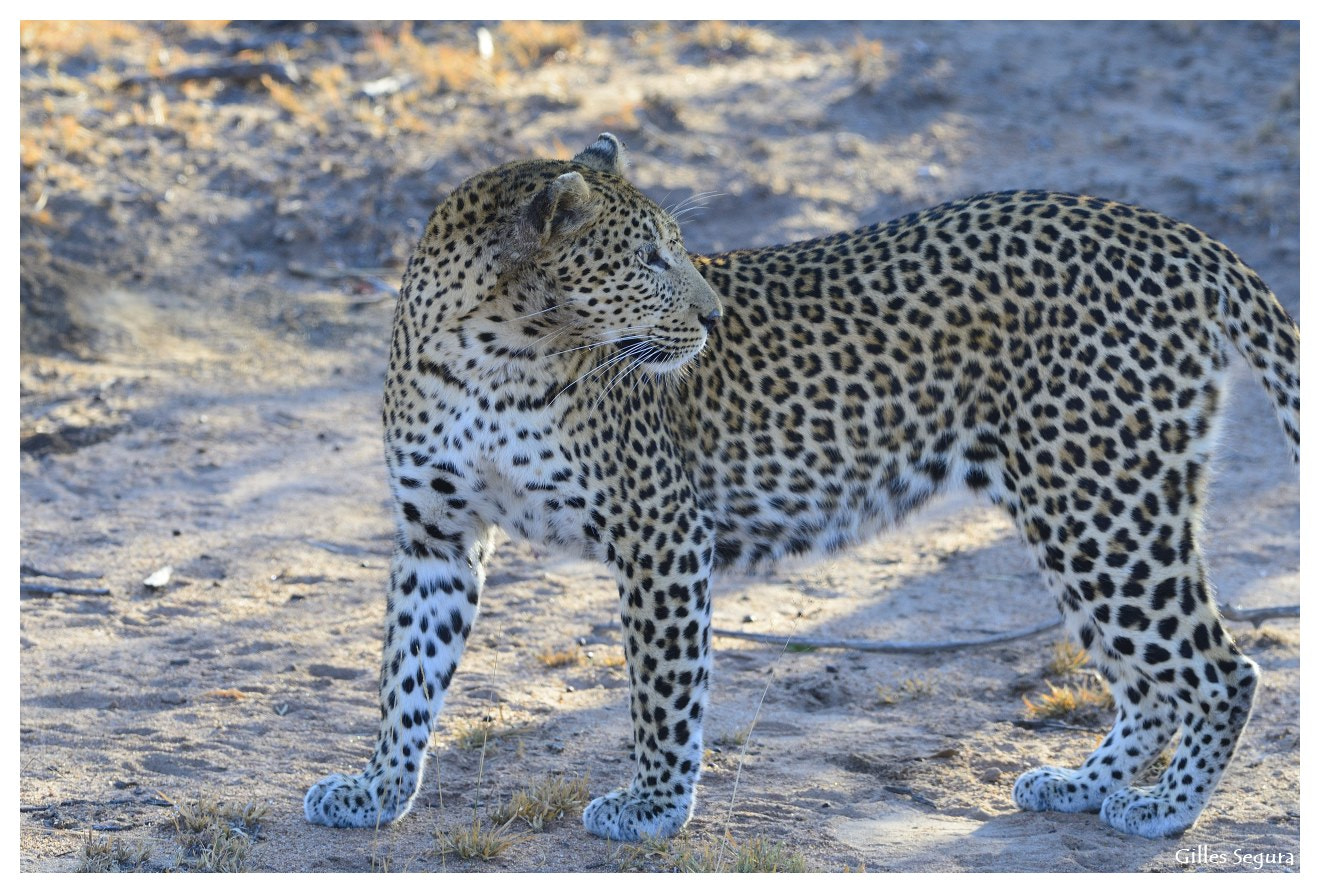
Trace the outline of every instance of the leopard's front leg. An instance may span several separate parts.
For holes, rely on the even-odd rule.
[[[421,783],[430,735],[475,619],[484,576],[484,563],[489,547],[489,530],[429,532],[405,519],[392,562],[380,684],[381,720],[375,749],[364,771],[356,775],[330,774],[311,787],[303,801],[307,821],[337,827],[373,827],[390,822],[408,812]]]
[[[619,582],[624,643],[629,674],[635,768],[631,783],[591,802],[583,814],[584,826],[595,835],[623,841],[672,836],[685,825],[692,813],[703,751],[702,727],[711,671],[709,576],[713,535],[699,522],[687,531],[693,542],[671,545],[659,554],[617,546],[613,563]]]

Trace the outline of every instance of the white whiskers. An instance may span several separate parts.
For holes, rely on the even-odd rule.
[[[592,405],[592,411],[596,410],[616,384],[651,358],[656,351],[650,344],[640,344],[619,354],[621,358],[634,352],[639,355],[626,368],[612,379],[605,387]],[[638,381],[642,378],[639,374]]]
[[[667,210],[677,223],[682,223],[685,218],[690,219],[708,206],[709,200],[725,194],[711,191],[693,194]]]
[[[561,389],[550,401],[547,407],[551,406],[564,394],[586,379],[627,360],[630,361],[639,354],[643,355],[654,349],[645,343],[638,343],[609,357],[604,361],[592,367],[572,382]],[[611,341],[600,344],[585,345],[569,350],[578,350],[615,343]],[[624,370],[624,374],[632,368],[646,360],[644,355],[641,360],[630,365]],[[628,340],[621,337],[618,341]],[[604,390],[608,391],[609,386]]]
[[[548,354],[546,358],[550,358],[574,352],[621,343],[637,337],[637,335],[627,333],[647,333],[654,327],[645,325],[636,325],[603,331],[601,335],[610,336]]]

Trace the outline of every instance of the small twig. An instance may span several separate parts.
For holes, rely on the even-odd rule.
[[[92,572],[72,571],[60,572],[43,570],[27,564],[20,564],[20,576],[29,577],[45,577],[63,580],[96,579],[100,579],[103,575],[99,573]]]
[[[1041,730],[1075,731],[1096,734],[1103,734],[1106,730],[1102,728],[1080,726],[1066,723],[1052,719],[1035,720],[1025,719],[1011,721],[1013,725],[1022,728]]]
[[[1227,605],[1221,605],[1221,613],[1227,619],[1240,622],[1250,622],[1254,628],[1259,628],[1264,621],[1276,618],[1300,618],[1300,605],[1288,605],[1249,609]]]
[[[898,795],[907,797],[914,802],[933,808],[937,805],[929,798],[917,793],[907,786],[893,785],[885,785],[884,790]]]
[[[831,648],[879,653],[929,653],[983,647],[1035,636],[1061,626],[1061,621],[1055,620],[1021,631],[1003,633],[977,639],[930,642],[909,642],[897,641],[883,642],[860,640],[850,640],[793,636],[792,645],[796,647]],[[784,644],[786,636],[717,629],[712,629],[715,635],[742,639],[773,644]]]
[[[308,545],[334,554],[357,557],[362,556],[385,556],[387,552],[378,548],[354,545],[346,545],[322,540],[308,539],[303,541]]]
[[[1026,630],[998,634],[979,639],[930,642],[882,642],[802,637],[793,637],[793,645],[808,648],[831,648],[878,653],[927,653],[983,647],[1031,637],[1060,626],[1061,621],[1051,621]],[[1223,605],[1220,610],[1225,618],[1239,622],[1251,622],[1257,629],[1266,620],[1278,618],[1300,618],[1300,605],[1291,605],[1249,609]],[[785,636],[719,629],[712,629],[716,635],[773,644],[783,644]]]
[[[292,64],[261,62],[239,62],[237,63],[190,67],[155,75],[146,74],[132,75],[121,80],[117,86],[121,89],[146,83],[177,82],[217,79],[239,82],[258,81],[264,76],[272,78],[276,82],[295,85],[300,79],[296,68]]]
[[[22,582],[21,587],[23,591],[39,594],[49,595],[60,594],[98,596],[106,596],[112,593],[108,588],[83,588],[64,585],[56,585]]]
[[[369,286],[378,292],[389,295],[397,295],[398,289],[383,277],[389,275],[389,271],[379,271],[364,269],[340,268],[314,268],[295,263],[289,263],[286,268],[290,274],[303,278],[333,282],[349,280],[361,283]]]
[[[90,805],[101,807],[129,805],[134,806],[174,806],[173,802],[158,797],[141,799],[125,798],[116,798],[109,800],[98,800],[78,798],[65,800],[53,803],[20,805],[19,809],[20,813],[26,813],[39,812],[51,809],[66,808],[75,806]]]

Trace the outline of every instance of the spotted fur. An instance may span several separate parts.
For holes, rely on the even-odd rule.
[[[1259,675],[1220,622],[1197,540],[1230,345],[1254,364],[1295,451],[1299,444],[1299,332],[1267,288],[1229,249],[1192,227],[1152,212],[1090,197],[1037,192],[980,195],[861,230],[782,247],[688,258],[675,221],[624,179],[622,145],[607,133],[574,160],[512,163],[463,183],[435,212],[406,273],[395,322],[384,409],[386,451],[398,531],[390,574],[378,744],[362,774],[327,776],[306,794],[306,818],[333,826],[374,826],[405,814],[419,786],[429,737],[475,619],[495,527],[604,562],[617,577],[629,674],[635,767],[631,783],[591,802],[583,817],[590,832],[621,841],[677,833],[693,811],[711,666],[709,581],[713,569],[761,567],[783,556],[830,552],[894,524],[946,486],[967,486],[1007,510],[1031,548],[1075,637],[1110,683],[1119,711],[1114,729],[1079,769],[1039,768],[1018,778],[1013,797],[1026,810],[1098,811],[1113,828],[1148,837],[1176,834],[1194,823],[1226,767],[1249,715]],[[1172,742],[1172,762],[1150,788],[1132,784]]]

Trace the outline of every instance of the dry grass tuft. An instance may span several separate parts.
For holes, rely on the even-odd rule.
[[[92,832],[88,831],[85,838],[76,871],[82,873],[126,873],[143,872],[151,857],[151,849],[144,844],[128,844],[119,839],[111,840],[105,835],[93,837]]]
[[[404,23],[393,38],[379,31],[368,34],[364,56],[358,60],[363,64],[378,62],[390,69],[410,75],[418,81],[422,90],[427,94],[466,90],[476,85],[486,75],[486,67],[478,52],[476,41],[464,48],[428,44],[415,35],[410,23]]]
[[[731,866],[725,870],[742,873],[801,873],[806,871],[805,857],[790,850],[783,844],[769,841],[763,838],[754,838],[735,847]]]
[[[710,20],[699,22],[690,34],[690,43],[714,55],[742,56],[764,54],[776,47],[777,39],[768,32],[752,26],[731,23],[726,21]]]
[[[605,653],[590,652],[586,655],[593,665],[612,669],[626,667],[626,656],[621,649],[612,649]]]
[[[858,86],[866,92],[875,92],[892,74],[892,63],[883,43],[879,40],[867,40],[859,35],[853,44],[845,49],[844,57]]]
[[[496,51],[503,51],[517,69],[530,70],[552,59],[561,62],[581,53],[585,38],[585,32],[582,23],[576,22],[506,21],[499,25],[494,44]]]
[[[497,858],[510,847],[527,839],[527,835],[512,834],[509,830],[511,821],[500,825],[490,825],[475,816],[471,824],[454,831],[435,831],[436,844],[433,851],[436,855],[471,860],[491,861]]]
[[[1044,668],[1044,676],[1073,681],[1058,685],[1046,678],[1047,691],[1036,695],[1034,700],[1028,697],[1023,698],[1028,718],[1037,719],[1071,720],[1085,722],[1100,720],[1115,707],[1111,694],[1101,679],[1094,672],[1085,670],[1088,658],[1085,650],[1068,640],[1055,642]]]
[[[1052,649],[1051,657],[1045,668],[1046,674],[1052,676],[1066,676],[1080,670],[1087,661],[1087,654],[1082,648],[1069,640],[1055,642]]]
[[[548,668],[557,668],[569,666],[577,666],[583,662],[583,656],[580,650],[575,647],[556,649],[548,649],[539,653],[536,658],[542,665]]]
[[[618,871],[662,871],[686,873],[798,873],[807,871],[805,858],[782,844],[757,837],[738,844],[730,837],[712,841],[698,841],[685,832],[669,840],[656,840],[621,846],[616,853]]]
[[[131,23],[115,21],[25,21],[20,24],[20,48],[26,53],[31,64],[58,64],[62,59],[82,55],[90,51],[105,55],[117,45],[133,43],[142,39],[141,29]]]
[[[715,737],[712,743],[717,747],[730,749],[743,747],[749,739],[753,730],[753,724],[731,730],[726,730]]]
[[[298,91],[287,85],[276,81],[268,75],[261,75],[261,84],[268,92],[273,102],[289,114],[295,122],[315,129],[319,134],[324,135],[329,132],[329,124],[319,112],[312,109],[304,100]]]
[[[174,832],[183,851],[179,864],[180,870],[210,872],[244,872],[261,831],[261,821],[266,811],[265,807],[249,803],[239,808],[200,798],[196,803],[176,805],[176,813],[172,820]]]
[[[497,745],[504,740],[513,738],[520,739],[532,733],[536,727],[526,723],[516,723],[506,720],[502,715],[498,718],[490,716],[475,720],[459,720],[452,727],[454,745],[463,750],[485,750]]]
[[[557,668],[588,665],[613,669],[626,667],[626,658],[620,649],[608,649],[604,652],[583,649],[575,646],[560,648],[549,648],[535,655],[539,663],[548,668]]]
[[[580,776],[569,780],[561,775],[545,778],[529,787],[514,793],[508,804],[496,810],[491,816],[491,820],[499,825],[508,825],[516,820],[521,820],[534,831],[541,831],[545,824],[585,807],[589,799],[588,778]]]
[[[935,683],[928,680],[915,677],[906,678],[897,686],[878,685],[876,689],[877,701],[884,706],[889,706],[905,701],[914,700],[934,694],[936,687]]]
[[[1027,717],[1034,719],[1089,719],[1100,713],[1107,713],[1115,708],[1111,694],[1095,679],[1088,678],[1079,683],[1059,687],[1047,681],[1049,691],[1038,695],[1035,702],[1024,696]]]

